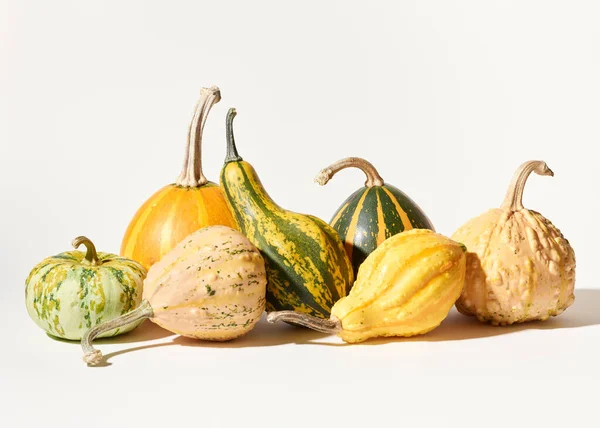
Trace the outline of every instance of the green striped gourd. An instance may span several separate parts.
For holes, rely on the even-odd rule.
[[[136,262],[113,254],[97,252],[93,243],[87,237],[78,237],[72,242],[75,249],[83,244],[87,247],[87,252],[75,251],[64,252],[45,259],[33,268],[26,281],[25,295],[27,311],[36,324],[52,336],[72,340],[80,340],[87,329],[105,321],[113,319],[137,307],[141,303],[143,282],[146,275],[146,269]],[[140,322],[106,332],[103,337],[113,336],[127,332],[135,328]]]
[[[346,251],[352,262],[353,268],[356,276],[359,267],[370,253],[374,251],[381,243],[391,236],[406,230],[417,229],[429,229],[433,231],[434,227],[426,215],[410,197],[396,187],[385,183],[373,165],[364,159],[355,157],[348,157],[341,160],[320,171],[314,180],[323,186],[340,170],[350,167],[360,168],[366,174],[367,178],[364,186],[350,195],[336,212],[330,222],[331,226],[336,230],[344,243]]]
[[[236,114],[235,109],[230,109],[227,116],[227,155],[221,174],[221,185],[225,193],[225,197],[239,228],[262,253],[266,261],[267,279],[267,310],[293,310],[323,318],[329,318],[331,308],[336,301],[348,294],[353,282],[353,273],[350,261],[336,232],[323,221],[313,216],[300,214],[288,211],[277,205],[266,192],[254,168],[238,155],[234,139],[232,122]]]

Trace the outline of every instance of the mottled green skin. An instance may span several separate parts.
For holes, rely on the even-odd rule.
[[[386,183],[384,186],[362,187],[348,197],[334,215],[330,223],[333,228],[337,231],[340,237],[346,244],[346,249],[351,259],[355,275],[367,256],[372,252],[386,239],[405,230],[416,229],[427,229],[434,230],[433,225],[425,214],[413,200],[400,190]],[[398,209],[397,204],[406,214],[408,222],[404,221]],[[358,206],[364,195],[363,203]],[[379,222],[382,217],[384,222]]]
[[[25,283],[25,297],[27,309],[30,316],[42,329],[52,336],[70,340],[80,340],[87,330],[102,322],[115,318],[136,308],[141,303],[143,282],[147,270],[134,261],[106,253],[98,253],[99,261],[98,265],[92,265],[84,259],[85,253],[78,251],[71,251],[47,258],[32,269]],[[139,322],[104,333],[102,337],[114,336],[131,330],[137,326]]]
[[[243,160],[226,163],[221,173],[221,184],[227,201],[239,228],[260,251],[265,259],[267,275],[267,310],[293,310],[328,319],[333,304],[348,293],[353,282],[352,267],[341,242],[335,231],[325,222],[315,217],[287,211],[278,206],[266,193],[253,167]]]

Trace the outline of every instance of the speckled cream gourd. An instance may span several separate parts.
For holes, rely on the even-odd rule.
[[[299,324],[326,333],[337,334],[348,343],[361,342],[373,337],[400,336],[407,337],[426,333],[434,329],[443,321],[458,298],[464,284],[466,259],[464,246],[444,236],[425,229],[414,229],[391,236],[371,253],[359,268],[357,280],[347,297],[342,298],[333,307],[330,319],[326,320],[291,311],[270,312],[267,318],[269,322],[283,321]]]
[[[560,314],[574,302],[575,260],[574,250],[558,229],[540,213],[523,208],[522,197],[525,184],[531,172],[547,176],[554,176],[544,161],[528,161],[521,165],[514,175],[501,208],[492,209],[469,221],[455,232],[452,238],[465,244],[468,248],[466,280],[464,289],[456,305],[457,309],[465,315],[476,316],[481,322],[489,322],[494,325],[504,325],[535,320],[544,320]]]
[[[225,226],[211,226],[192,233],[159,261],[152,266],[144,283],[143,301],[138,309],[117,319],[99,326],[87,332],[81,342],[85,353],[84,360],[91,365],[100,363],[103,355],[91,345],[93,339],[104,331],[143,318],[147,318],[169,331],[191,338],[216,341],[224,341],[236,338],[250,331],[259,319],[265,307],[266,281],[265,263],[257,248],[241,233]]]

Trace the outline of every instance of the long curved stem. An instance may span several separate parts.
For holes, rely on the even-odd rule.
[[[134,322],[146,318],[151,318],[153,315],[153,310],[148,301],[147,300],[143,300],[138,308],[117,318],[111,320],[98,325],[92,328],[85,333],[81,341],[81,345],[84,352],[83,360],[89,365],[96,365],[100,363],[103,357],[101,352],[93,347],[92,342],[98,336],[106,332],[114,329]]]
[[[239,155],[236,147],[233,129],[233,120],[236,116],[237,112],[235,108],[230,108],[227,114],[226,121],[226,130],[227,152],[224,163],[235,162],[243,160]]]
[[[202,171],[201,153],[202,145],[202,137],[205,124],[212,106],[220,101],[221,97],[219,88],[215,86],[208,88],[202,88],[200,92],[201,97],[195,108],[193,117],[189,127],[186,145],[186,151],[183,166],[180,174],[175,184],[186,187],[200,187],[208,182]]]
[[[345,168],[353,167],[361,169],[365,174],[367,178],[365,182],[365,187],[384,186],[384,181],[376,169],[371,163],[364,159],[356,157],[347,157],[332,164],[319,172],[315,178],[315,182],[321,185],[325,185],[336,173]]]
[[[536,172],[538,175],[547,176],[553,176],[554,174],[544,161],[527,161],[520,166],[515,173],[510,184],[504,200],[501,206],[501,209],[515,212],[524,209],[522,201],[523,193],[526,182],[529,176],[532,172]]]
[[[281,321],[300,325],[323,333],[332,334],[338,334],[342,329],[341,323],[337,318],[323,319],[293,311],[285,310],[283,311],[270,312],[267,316],[267,321],[270,323],[275,323]]]
[[[85,260],[89,263],[94,266],[100,263],[95,246],[90,239],[84,236],[80,236],[75,238],[72,242],[72,246],[76,249],[83,244],[86,248]]]

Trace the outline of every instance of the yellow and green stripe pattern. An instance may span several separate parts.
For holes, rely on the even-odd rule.
[[[336,301],[347,295],[353,282],[353,273],[350,261],[337,234],[328,224],[313,216],[299,214],[282,209],[267,194],[254,169],[249,163],[241,160],[227,162],[221,171],[221,183],[227,202],[239,228],[261,252],[266,262],[267,280],[267,310],[293,310],[324,318],[329,317],[331,308]]]
[[[136,308],[142,300],[143,279],[146,275],[146,269],[136,262],[107,253],[98,253],[99,261],[98,265],[92,265],[84,261],[85,252],[72,251],[59,254],[45,259],[33,269],[26,280],[25,295],[27,311],[36,324],[52,336],[72,340],[79,340],[88,329],[100,323],[117,317]],[[137,326],[140,322],[105,333],[103,337],[112,336],[130,331]]]
[[[330,223],[337,232],[344,243],[345,249],[352,262],[355,276],[359,267],[370,253],[389,237],[406,230],[417,229],[435,229],[428,218],[415,202],[403,192],[393,186],[387,184],[382,186],[363,187],[352,194],[342,205],[334,215]]]

